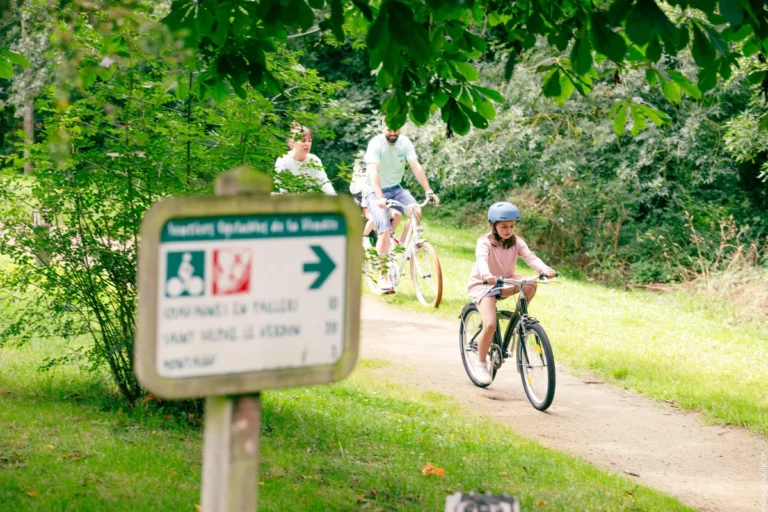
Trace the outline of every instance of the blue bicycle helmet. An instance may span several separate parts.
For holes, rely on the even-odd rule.
[[[514,221],[519,222],[520,218],[520,213],[518,208],[510,202],[496,202],[488,209],[488,221],[495,224],[496,222],[503,221]]]

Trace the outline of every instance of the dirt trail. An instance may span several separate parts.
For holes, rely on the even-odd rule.
[[[683,412],[606,383],[589,385],[589,380],[574,376],[563,364],[558,365],[556,394],[552,407],[545,413],[537,412],[526,400],[518,374],[509,362],[502,368],[493,384],[485,390],[472,386],[464,371],[458,350],[458,322],[444,321],[433,316],[394,309],[378,298],[364,297],[362,312],[362,357],[385,359],[397,363],[387,368],[398,380],[422,390],[436,391],[452,396],[471,410],[508,425],[521,434],[546,446],[576,455],[599,467],[626,474],[644,484],[672,495],[689,505],[709,511],[760,511],[760,453],[768,453],[768,440],[739,428],[705,425],[698,414]]]

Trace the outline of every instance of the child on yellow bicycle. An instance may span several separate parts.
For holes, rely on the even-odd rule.
[[[517,258],[521,258],[535,271],[553,278],[557,273],[535,255],[521,238],[515,235],[515,228],[520,219],[519,208],[508,202],[496,202],[488,209],[488,221],[492,232],[479,237],[476,248],[476,261],[468,285],[468,293],[477,306],[482,318],[482,329],[478,343],[478,359],[473,372],[480,383],[489,384],[493,380],[486,359],[492,339],[496,329],[496,302],[520,292],[519,288],[515,287],[501,289],[494,287],[498,277],[519,279],[523,276],[515,274]],[[536,283],[530,283],[523,292],[530,303],[536,291]]]

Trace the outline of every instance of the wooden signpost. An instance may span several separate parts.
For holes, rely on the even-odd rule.
[[[259,391],[339,381],[352,371],[358,356],[362,246],[358,243],[363,227],[359,209],[349,197],[325,196],[271,196],[272,178],[243,166],[221,175],[216,184],[216,196],[170,198],[153,206],[143,219],[139,257],[139,307],[134,369],[142,385],[157,396],[165,399],[206,397],[201,502],[203,512],[257,510],[259,439],[261,405]]]

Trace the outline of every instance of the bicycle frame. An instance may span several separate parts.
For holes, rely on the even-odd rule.
[[[413,215],[413,210],[416,206],[423,207],[431,200],[428,198],[417,205],[407,206],[395,200],[387,200],[387,208],[394,206],[400,206],[405,209],[409,224],[407,238],[400,245],[406,249],[400,254],[395,255],[396,266],[398,270],[398,275],[403,275],[406,265],[410,259],[416,252],[417,244],[426,241],[423,235],[424,231],[417,216]]]
[[[484,373],[485,367],[479,362],[480,350],[478,339],[484,330],[481,309],[473,302],[467,303],[459,316],[462,321],[460,328],[460,344],[462,361],[469,378],[476,386],[484,388],[491,384],[500,368],[508,358],[515,357],[515,366],[522,381],[524,391],[528,399],[536,410],[543,411],[550,406],[554,397],[556,380],[554,356],[548,336],[536,318],[529,316],[528,307],[530,300],[526,293],[531,290],[527,287],[537,282],[546,283],[550,282],[547,275],[541,273],[537,278],[509,279],[497,278],[492,290],[510,290],[518,292],[514,311],[495,309],[495,318],[488,318],[488,322],[495,321],[496,328],[489,345],[487,355],[488,371],[490,375]],[[486,300],[482,309],[487,313],[490,306]]]
[[[516,306],[514,311],[502,310],[497,310],[496,321],[496,328],[489,352],[493,349],[493,345],[497,345],[501,352],[501,359],[500,364],[518,350],[517,344],[517,340],[524,338],[526,327],[531,321],[536,321],[529,316],[528,311],[528,299],[522,291],[524,286],[535,281],[533,280],[522,280],[520,281],[515,281],[513,285],[519,287],[521,291],[517,295]],[[516,331],[520,331],[520,335],[515,341],[515,345],[510,348],[513,336]],[[470,340],[470,344],[476,344],[476,339],[482,330],[481,328]],[[508,320],[507,328],[502,332],[500,320]],[[524,353],[526,349],[523,343],[522,348]],[[527,352],[525,355],[526,360],[528,359]]]

